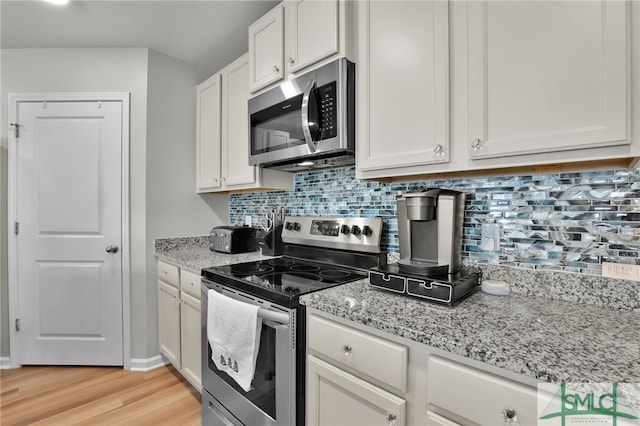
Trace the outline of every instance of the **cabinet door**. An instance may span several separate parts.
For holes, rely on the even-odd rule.
[[[505,424],[504,410],[513,410],[520,426],[538,425],[537,410],[537,392],[536,388],[523,385],[483,371],[478,370],[437,357],[430,357],[428,367],[428,403],[432,406],[441,408],[466,420],[464,424],[470,423],[484,425]],[[486,396],[479,399],[479,395]]]
[[[181,369],[180,314],[180,310],[179,289],[161,281],[158,281],[158,294],[159,299],[158,303],[159,323],[159,337],[160,351],[177,369]]]
[[[369,426],[394,424],[400,426],[405,424],[406,401],[313,356],[308,356],[307,371],[307,424],[311,426],[319,425],[356,425]]]
[[[222,145],[223,167],[222,172],[225,186],[232,190],[234,186],[251,184],[255,184],[256,174],[255,167],[248,164],[249,153],[248,126],[249,64],[247,53],[221,71],[223,92],[222,101],[224,106],[222,115],[223,119],[223,141]]]
[[[427,426],[462,426],[458,423],[454,422],[431,411],[427,411]]]
[[[283,78],[284,74],[284,27],[283,8],[280,4],[249,27],[250,84],[249,85],[251,92],[255,92],[257,90]]]
[[[199,392],[202,389],[201,378],[201,309],[200,300],[182,292],[181,297],[182,302],[181,307],[182,366],[182,373]]]
[[[358,157],[357,168],[362,171],[449,162],[448,16],[448,3],[444,1],[363,1],[357,3],[357,57]]]
[[[205,192],[221,187],[221,74],[216,74],[209,79],[197,86],[197,147],[196,152],[197,192]]]
[[[325,58],[338,52],[339,48],[338,39],[338,0],[291,0],[286,2],[285,19],[287,30],[286,34],[287,46],[287,52],[286,65],[289,72],[296,72]]]
[[[626,144],[628,76],[627,49],[627,1],[517,1],[469,1],[468,6],[468,36],[469,140],[469,158],[476,159]]]

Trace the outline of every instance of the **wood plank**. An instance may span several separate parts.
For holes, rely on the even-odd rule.
[[[200,395],[171,365],[146,372],[129,372],[117,367],[71,367],[25,366],[18,369],[0,371],[0,424],[5,425],[139,425],[143,424],[200,425]]]

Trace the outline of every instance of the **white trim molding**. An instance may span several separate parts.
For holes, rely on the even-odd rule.
[[[145,372],[153,370],[164,366],[169,364],[169,360],[162,355],[157,355],[150,358],[143,359],[139,359],[135,358],[130,360],[130,371]]]
[[[11,364],[10,363],[10,357],[0,357],[0,370],[3,369],[8,369],[12,368]]]

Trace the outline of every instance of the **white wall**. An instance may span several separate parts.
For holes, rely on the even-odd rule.
[[[130,142],[130,210],[131,284],[132,358],[147,358],[158,354],[157,331],[155,265],[153,261],[153,238],[159,236],[206,235],[211,226],[228,221],[228,207],[224,196],[196,196],[195,191],[195,176],[193,172],[195,137],[195,86],[201,77],[201,71],[190,70],[186,64],[153,53],[144,48],[106,49],[1,49],[1,104],[0,139],[1,143],[0,160],[0,250],[3,262],[0,269],[2,303],[0,307],[0,356],[9,356],[6,259],[7,237],[7,194],[6,190],[7,130],[6,114],[8,93],[71,92],[127,92],[131,93]],[[150,97],[148,87],[153,87],[154,93]],[[179,203],[185,203],[185,209],[179,209]]]
[[[157,283],[155,273],[156,261],[153,255],[153,243],[156,238],[208,235],[212,226],[229,223],[229,196],[225,194],[196,194],[196,184],[196,84],[210,77],[210,72],[198,69],[186,63],[153,51],[149,51],[148,97],[147,108],[147,230],[146,234],[147,250],[147,290],[148,316],[147,329],[151,332],[148,349],[149,354],[158,354],[157,323]]]

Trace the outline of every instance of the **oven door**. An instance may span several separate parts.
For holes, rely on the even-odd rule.
[[[205,302],[202,311],[202,375],[203,395],[202,406],[203,424],[280,425],[294,425],[296,420],[295,377],[296,368],[295,345],[295,311],[289,310],[207,280],[203,280],[202,289],[202,298]],[[262,318],[262,328],[254,378],[252,382],[252,389],[247,393],[227,374],[217,369],[211,358],[211,348],[208,341],[206,328],[208,311],[207,293],[210,288],[234,299],[260,306],[259,314]]]

